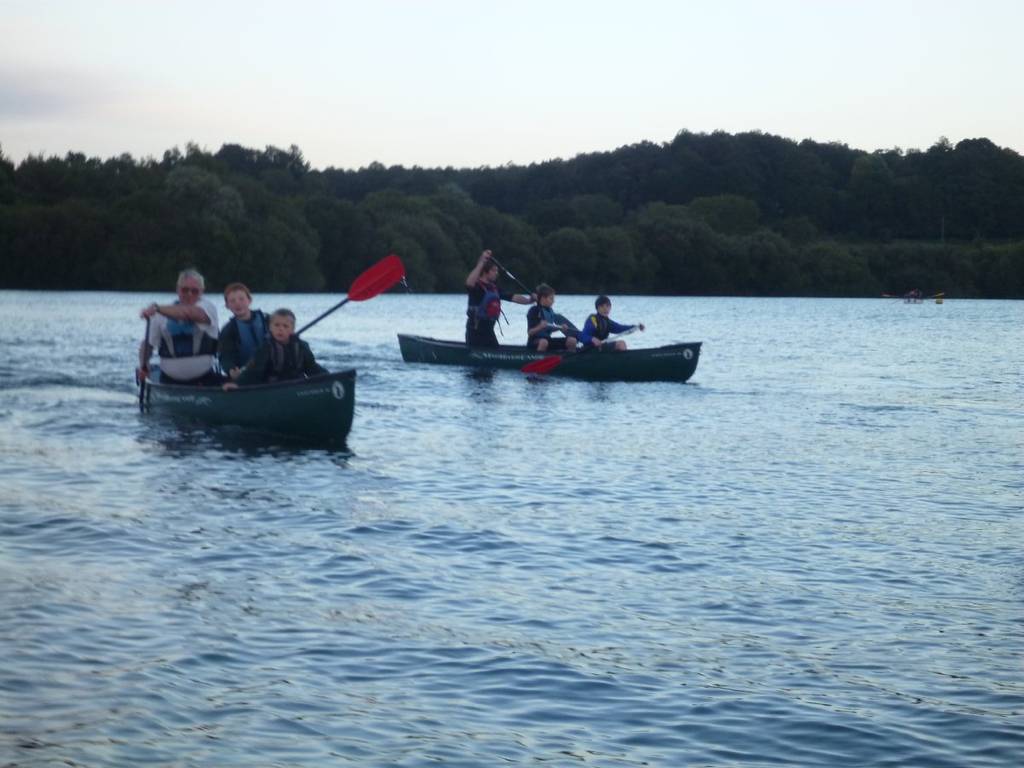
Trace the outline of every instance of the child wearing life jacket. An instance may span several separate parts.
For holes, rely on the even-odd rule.
[[[505,300],[524,305],[533,304],[535,295],[514,294],[500,289],[497,283],[499,267],[491,258],[491,250],[484,250],[474,268],[468,275],[465,282],[468,298],[465,340],[468,346],[497,347],[499,343],[494,331],[495,324],[501,314],[501,301]]]
[[[576,347],[578,330],[562,316],[554,312],[555,290],[545,283],[536,287],[537,304],[529,309],[527,315],[528,337],[527,346],[540,352],[551,350],[562,350],[575,351]],[[564,338],[553,338],[552,334],[557,331],[563,332]]]
[[[610,318],[611,301],[607,296],[601,295],[595,301],[595,313],[589,316],[583,326],[579,339],[584,349],[589,349],[622,351],[626,350],[626,343],[621,340],[605,343],[610,333],[621,333],[629,331],[635,328],[644,331],[646,327],[641,323],[634,325],[621,325]]]
[[[294,334],[296,319],[292,310],[281,308],[270,314],[269,323],[270,337],[265,345],[258,350],[255,357],[242,371],[235,382],[229,382],[222,385],[225,390],[247,385],[301,378],[329,372],[318,364],[308,344]]]
[[[239,282],[229,283],[224,290],[225,305],[234,315],[221,330],[219,339],[218,354],[221,368],[233,380],[237,379],[245,365],[254,358],[256,353],[269,337],[268,316],[259,309],[251,309],[252,296],[247,286]]]

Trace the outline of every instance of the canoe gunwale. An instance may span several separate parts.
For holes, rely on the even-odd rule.
[[[264,392],[275,389],[292,388],[315,384],[327,380],[350,380],[356,377],[356,369],[352,368],[339,371],[320,374],[300,379],[295,379],[242,386],[227,392],[221,389],[219,385],[202,386],[183,384],[168,384],[155,380],[147,379],[146,386],[164,390],[183,391],[200,391],[208,393],[212,390],[216,390],[225,396],[234,396],[250,392]],[[155,370],[159,370],[159,366],[154,366]]]

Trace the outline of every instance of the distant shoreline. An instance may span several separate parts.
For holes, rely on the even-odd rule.
[[[405,261],[411,287],[421,293],[460,288],[481,249],[491,248],[507,268],[533,285],[545,281],[561,293],[722,296],[874,296],[911,290],[977,298],[1024,298],[1024,158],[987,140],[941,141],[924,151],[862,152],[837,143],[798,142],[757,132],[697,134],[681,131],[672,142],[638,144],[534,165],[468,169],[428,169],[374,164],[356,171],[311,169],[298,147],[252,149],[229,143],[213,154],[194,145],[166,151],[161,161],[120,156],[103,161],[72,152],[63,158],[30,157],[17,165],[0,158],[0,285],[5,288],[76,290],[163,290],[183,267],[196,266],[213,286],[241,280],[260,292],[343,292],[363,268],[391,252]]]

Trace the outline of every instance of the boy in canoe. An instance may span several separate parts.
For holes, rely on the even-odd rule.
[[[229,382],[222,385],[225,390],[234,389],[240,386],[302,378],[329,372],[317,363],[308,344],[294,334],[296,319],[292,310],[281,308],[270,314],[269,323],[270,337],[265,345],[258,350],[255,357],[241,372],[235,382]]]
[[[644,324],[624,325],[616,322],[610,318],[611,301],[607,296],[601,295],[595,301],[595,313],[589,316],[583,326],[579,339],[584,349],[589,349],[622,351],[626,350],[626,343],[622,340],[606,343],[609,333],[625,333],[637,329],[641,331],[645,330]]]
[[[537,304],[531,307],[527,313],[528,339],[527,346],[540,352],[551,350],[566,350],[574,353],[576,347],[578,330],[562,316],[554,312],[555,290],[545,283],[536,287]],[[564,338],[552,338],[552,334],[558,330],[564,334]]]
[[[252,296],[247,286],[239,282],[229,284],[224,290],[225,305],[234,315],[221,330],[219,340],[218,353],[221,369],[226,372],[232,381],[237,379],[243,369],[267,340],[269,335],[268,316],[259,309],[251,309]]]

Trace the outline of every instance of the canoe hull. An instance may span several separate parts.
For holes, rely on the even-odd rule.
[[[303,379],[244,387],[226,392],[217,387],[178,386],[147,381],[142,401],[146,410],[217,424],[237,425],[261,431],[320,442],[344,443],[353,423],[356,370],[347,370]]]
[[[693,342],[646,349],[632,349],[622,352],[587,352],[567,355],[550,374],[594,381],[687,381],[696,371],[702,342]],[[468,347],[462,342],[441,340],[399,333],[398,338],[404,362],[465,366],[492,369],[520,369],[527,363],[549,357],[553,353],[541,353],[523,346]]]

